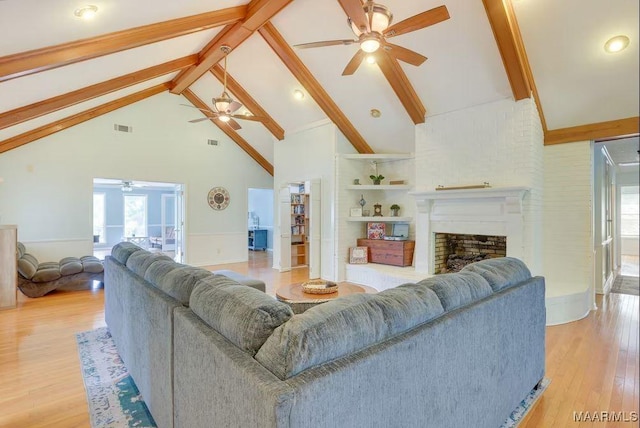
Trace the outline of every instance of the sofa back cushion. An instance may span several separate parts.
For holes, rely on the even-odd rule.
[[[19,274],[23,277],[27,279],[31,279],[35,274],[37,270],[38,266],[38,260],[32,255],[28,253],[24,253],[18,260],[17,267]]]
[[[210,272],[200,268],[189,266],[167,261],[159,261],[152,264],[145,274],[145,279],[169,295],[182,303],[183,305],[188,306],[192,291],[199,280],[206,277],[212,276]]]
[[[414,284],[407,284],[375,294],[357,294],[339,298],[314,307],[295,317],[276,329],[255,356],[256,360],[278,377],[284,380],[301,372],[306,369],[347,355],[409,330],[442,314],[444,310],[436,294],[427,287],[419,287]]]
[[[189,303],[191,310],[207,324],[245,352],[254,355],[276,328],[291,318],[294,314],[289,306],[260,291],[238,283],[222,275],[210,275],[199,280],[191,294]]]
[[[119,261],[121,264],[126,265],[128,258],[134,253],[143,249],[130,242],[120,242],[113,247],[111,253],[112,257]]]
[[[431,289],[435,292],[446,312],[468,305],[491,295],[493,291],[489,284],[481,275],[471,272],[460,272],[456,273],[437,275],[418,282],[418,286],[425,286]]]
[[[486,280],[495,292],[527,280],[531,278],[531,273],[525,264],[521,260],[510,257],[502,257],[485,260],[467,265],[461,270],[464,272],[474,272],[481,275]]]
[[[172,261],[171,258],[161,253],[152,253],[148,251],[144,250],[140,250],[135,252],[131,254],[127,260],[126,265],[132,272],[142,277],[144,277],[146,271],[152,263],[161,260],[165,260]]]

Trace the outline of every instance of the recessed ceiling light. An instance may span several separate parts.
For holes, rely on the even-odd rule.
[[[604,46],[605,51],[609,53],[614,53],[619,52],[623,50],[628,46],[630,41],[628,37],[624,35],[620,35],[612,38],[607,41]]]
[[[369,64],[374,64],[376,63],[376,59],[374,55],[367,55],[366,58],[366,62]]]
[[[75,16],[84,19],[88,19],[86,20],[92,19],[96,15],[98,8],[94,5],[87,5],[82,7],[75,10],[74,13]]]
[[[371,109],[370,111],[370,115],[375,118],[379,118],[381,115],[381,114],[380,110],[376,109]]]
[[[244,112],[244,116],[248,117],[252,115],[250,111],[247,110]]]
[[[294,97],[295,98],[299,100],[300,100],[304,99],[305,95],[304,94],[301,90],[297,89],[293,91]]]

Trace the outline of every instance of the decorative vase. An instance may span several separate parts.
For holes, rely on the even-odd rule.
[[[399,209],[392,209],[391,212],[392,210],[392,215],[393,217],[397,217],[398,215]]]
[[[373,182],[374,185],[379,185],[381,184],[381,180],[377,179],[374,179]]]
[[[366,201],[363,196],[362,194],[361,197],[359,201],[360,206],[363,208],[365,206],[366,202]]]

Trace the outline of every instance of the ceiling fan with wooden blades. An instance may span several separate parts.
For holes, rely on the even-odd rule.
[[[294,45],[294,47],[301,49],[329,46],[359,44],[361,49],[356,53],[343,71],[342,75],[350,75],[354,73],[365,58],[369,55],[378,60],[378,51],[380,47],[388,55],[398,60],[417,66],[421,65],[427,58],[419,53],[395,44],[389,43],[386,39],[415,31],[441,22],[450,18],[447,8],[443,5],[418,14],[392,25],[393,14],[386,6],[367,0],[363,3],[359,0],[338,0],[348,17],[348,23],[357,39],[349,39],[314,42]]]
[[[267,118],[252,115],[247,112],[247,114],[234,114],[243,106],[240,102],[233,100],[227,92],[227,56],[231,49],[229,46],[224,45],[220,47],[224,54],[224,69],[223,90],[220,96],[212,99],[213,110],[205,109],[185,104],[180,104],[184,106],[199,109],[206,117],[190,120],[189,123],[195,123],[212,119],[217,119],[229,125],[233,129],[238,131],[242,127],[233,119],[249,120],[251,121],[266,122]]]

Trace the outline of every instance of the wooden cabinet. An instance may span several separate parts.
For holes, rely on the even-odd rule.
[[[6,309],[15,308],[17,304],[17,256],[16,252],[17,248],[17,226],[13,225],[0,225],[0,309]]]
[[[415,242],[410,240],[402,241],[372,240],[373,239],[357,239],[357,246],[368,247],[368,261],[371,263],[377,263],[403,267],[412,265]]]
[[[248,248],[252,250],[266,250],[267,246],[267,229],[253,229],[248,231]]]

